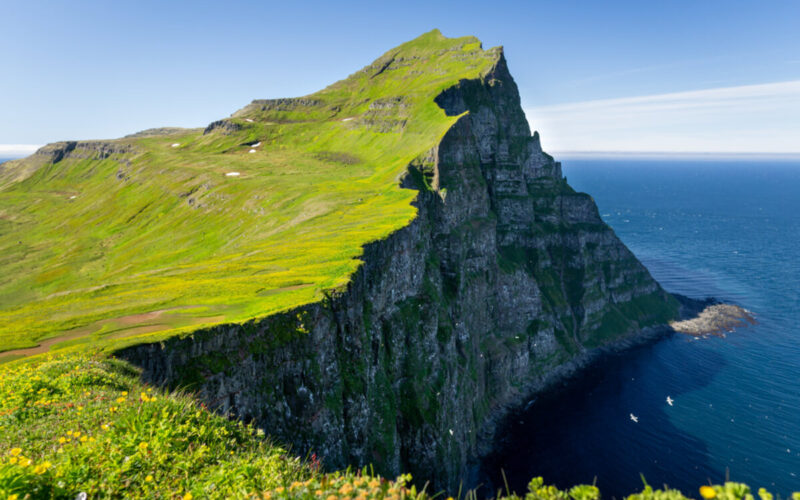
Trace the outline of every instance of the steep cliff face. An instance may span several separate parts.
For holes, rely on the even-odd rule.
[[[371,464],[386,475],[409,470],[419,480],[432,480],[434,488],[456,489],[461,482],[470,483],[470,464],[490,447],[497,421],[555,376],[578,367],[593,349],[640,335],[643,329],[665,323],[676,315],[677,306],[601,219],[590,196],[572,191],[562,176],[560,164],[541,150],[538,134],[532,135],[521,108],[517,88],[501,55],[491,71],[480,79],[464,80],[440,94],[436,102],[450,115],[462,115],[432,150],[413,161],[403,181],[405,187],[418,190],[418,215],[408,226],[365,248],[361,266],[346,287],[311,305],[242,325],[221,326],[196,332],[191,337],[129,348],[117,354],[143,367],[146,381],[190,388],[212,408],[258,424],[268,433],[292,445],[298,455],[312,449],[330,467]]]

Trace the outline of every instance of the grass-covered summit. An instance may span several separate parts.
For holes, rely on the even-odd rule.
[[[246,321],[321,299],[326,291],[344,285],[358,266],[363,244],[383,238],[415,217],[415,191],[400,188],[399,181],[412,160],[435,145],[457,118],[446,115],[433,99],[448,87],[486,74],[501,57],[500,49],[483,50],[476,37],[446,38],[437,29],[388,52],[367,67],[317,93],[299,98],[255,101],[228,118],[194,130],[161,129],[112,141],[66,142],[49,145],[27,159],[2,165],[0,174],[0,351],[8,351],[2,360],[75,344],[104,345],[150,341],[212,324]]]

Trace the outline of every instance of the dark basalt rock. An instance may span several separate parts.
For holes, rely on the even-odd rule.
[[[113,155],[123,155],[131,153],[135,150],[133,146],[124,142],[110,141],[64,141],[46,145],[36,151],[35,156],[44,157],[48,163],[57,163],[67,158],[73,158],[84,159],[89,158],[102,160],[110,157]]]
[[[203,135],[206,135],[215,131],[224,134],[228,135],[242,129],[242,125],[233,121],[229,119],[221,119],[223,120],[218,120],[211,123],[204,129]]]

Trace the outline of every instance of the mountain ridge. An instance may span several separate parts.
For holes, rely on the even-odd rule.
[[[31,323],[28,337],[0,330],[0,350],[32,347],[39,341],[87,328],[91,333],[90,344],[104,344],[109,330],[121,331],[118,324],[103,330],[102,321],[129,323],[132,316],[182,307],[181,315],[165,314],[161,336],[186,333],[204,319],[222,314],[229,321],[241,321],[323,297],[323,290],[340,286],[357,266],[361,243],[382,237],[406,223],[415,213],[410,204],[414,194],[396,187],[409,162],[433,143],[450,122],[429,99],[458,75],[477,75],[490,63],[496,52],[482,50],[476,38],[447,39],[435,30],[395,49],[395,55],[378,78],[369,66],[307,98],[279,99],[273,102],[294,106],[311,98],[318,106],[304,107],[301,120],[292,120],[292,109],[266,109],[261,118],[247,115],[250,104],[227,118],[210,124],[200,136],[197,130],[156,129],[110,141],[67,141],[46,145],[26,160],[9,162],[0,167],[0,198],[4,198],[4,220],[9,222],[6,242],[0,236],[0,247],[45,269],[65,264],[64,258],[42,250],[41,238],[31,238],[31,224],[47,233],[48,240],[83,241],[89,246],[67,256],[70,268],[46,270],[38,281],[25,280],[30,273],[10,273],[18,283],[0,284],[0,298],[5,297],[0,313],[5,325]],[[265,254],[265,266],[274,266],[275,243],[265,250],[262,235],[296,226],[305,235],[314,230],[307,217],[328,217],[322,228],[347,254],[330,263],[314,265],[294,278],[275,276],[276,283],[255,283],[245,277],[254,266],[245,263],[241,271],[221,260],[226,255],[238,261],[243,253]],[[233,282],[225,304],[203,295],[191,300],[197,273],[185,273],[165,283],[126,284],[127,276],[115,270],[126,267],[147,277],[170,263],[196,266],[203,281]],[[189,223],[161,224],[160,232],[174,231],[182,246],[196,252],[173,258],[174,246],[158,238],[143,240],[137,235],[149,227],[127,227],[127,221],[163,219],[164,213]],[[74,295],[85,304],[98,301],[81,293],[103,282],[107,306],[53,322],[69,306],[52,298]],[[71,219],[92,218],[91,211],[126,214],[122,220],[100,220],[97,231],[70,232],[47,216],[55,212]],[[331,233],[336,211],[363,212],[343,217],[353,236],[344,240]],[[245,223],[268,230],[241,235],[248,245],[231,244],[230,227]],[[87,280],[87,260],[99,263],[102,268]],[[301,192],[302,179],[320,186],[315,193]],[[439,70],[408,74],[410,65],[444,69]],[[329,245],[306,235],[299,237],[309,245]],[[372,88],[379,102],[353,89]],[[47,325],[37,320],[43,310],[51,310]],[[214,248],[207,250],[209,228],[214,230]],[[228,267],[227,276],[218,279],[215,267]],[[34,215],[24,207],[50,205]],[[102,177],[87,179],[85,173],[105,170]],[[299,270],[296,259],[286,254],[288,265]],[[287,164],[292,165],[294,179],[285,179]],[[139,292],[150,287],[149,297],[161,297],[156,303]],[[210,223],[196,223],[198,210]],[[332,252],[320,247],[322,263]],[[58,280],[47,280],[47,273],[62,274]],[[249,216],[236,217],[229,212],[242,210]],[[21,252],[20,244],[40,250]],[[292,288],[309,283],[314,290]],[[284,219],[278,228],[269,218]],[[257,295],[272,290],[270,298]],[[249,200],[240,193],[249,191]]]

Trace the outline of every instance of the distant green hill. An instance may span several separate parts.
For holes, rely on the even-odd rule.
[[[358,266],[363,245],[405,226],[415,215],[415,191],[400,188],[399,180],[412,160],[435,145],[458,117],[446,115],[433,98],[460,80],[476,78],[488,71],[501,55],[498,49],[483,50],[475,37],[445,39],[437,29],[392,50],[367,67],[317,93],[302,98],[255,101],[230,117],[202,129],[157,129],[111,141],[65,142],[46,146],[31,157],[0,166],[0,347],[6,360],[56,347],[86,344],[105,346],[151,341],[212,324],[246,321],[321,299],[326,291],[343,286]]]

